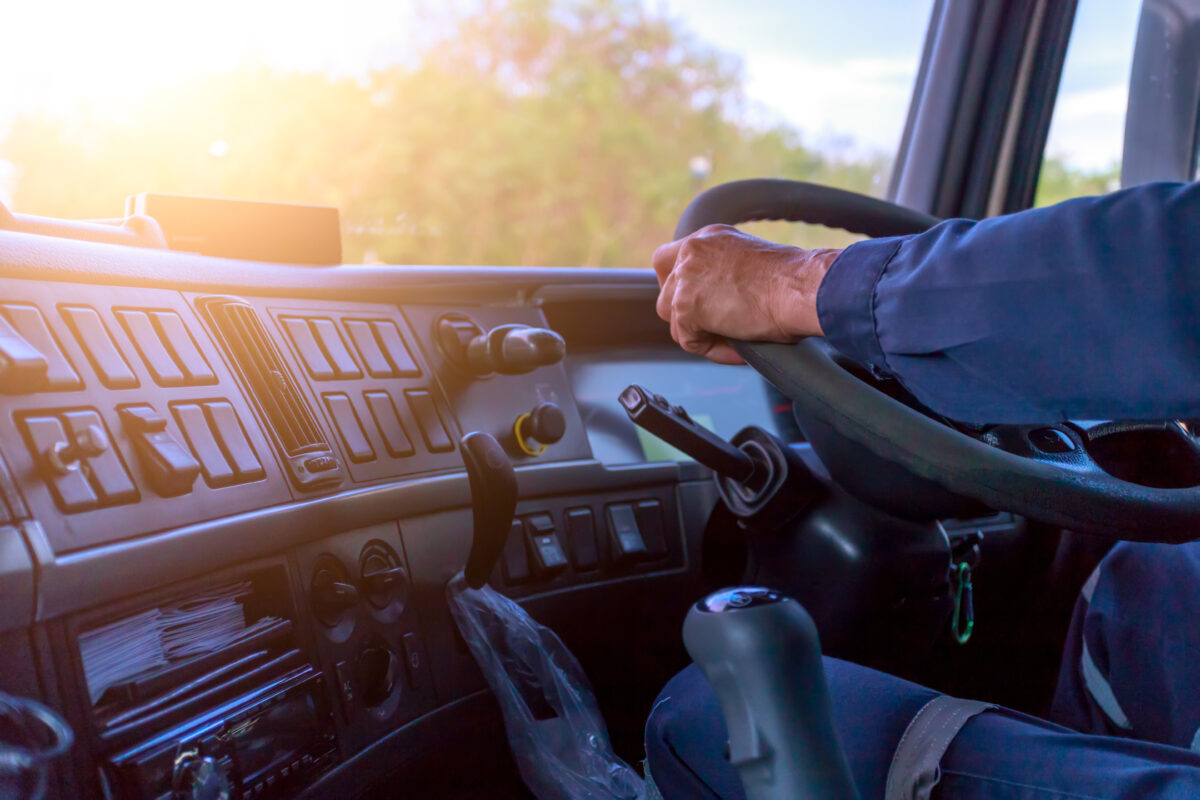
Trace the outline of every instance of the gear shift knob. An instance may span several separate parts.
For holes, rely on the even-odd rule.
[[[738,769],[748,800],[796,800],[803,798],[827,800],[858,800],[846,759],[835,734],[816,627],[801,604],[774,591],[757,586],[720,590],[693,605],[682,628],[685,646],[716,692],[728,728],[730,762]]]

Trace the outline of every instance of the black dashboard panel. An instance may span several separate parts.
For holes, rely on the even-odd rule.
[[[33,517],[40,522],[55,552],[64,553],[241,511],[287,502],[293,497],[250,408],[216,348],[181,295],[170,291],[0,279],[0,314],[52,364],[44,384],[30,392],[11,385],[0,387],[0,445]],[[146,436],[131,420],[130,409],[161,420],[161,431],[179,446],[191,445],[204,467],[185,492],[167,497],[154,489],[150,467],[139,449]],[[53,450],[93,426],[103,434],[96,453],[56,467]],[[228,457],[231,447],[241,462]]]
[[[290,267],[0,232],[0,347],[5,357],[38,355],[46,364],[17,372],[0,362],[0,690],[37,697],[63,712],[78,734],[78,744],[53,775],[52,797],[133,797],[165,778],[156,765],[195,739],[242,782],[243,796],[341,797],[386,787],[401,763],[426,772],[447,757],[419,743],[443,741],[446,730],[491,731],[474,742],[480,763],[508,762],[492,703],[479,701],[485,684],[450,621],[443,591],[466,557],[470,539],[470,494],[457,447],[461,434],[477,429],[497,436],[516,465],[520,500],[504,556],[491,585],[523,603],[581,653],[601,700],[636,720],[656,687],[684,660],[676,629],[687,602],[699,593],[699,538],[715,497],[705,471],[689,463],[604,464],[595,459],[577,402],[569,360],[521,374],[472,375],[449,360],[434,332],[446,312],[469,317],[483,330],[514,324],[559,329],[575,347],[562,320],[583,319],[597,296],[629,316],[626,333],[652,327],[654,276],[643,272],[395,267]],[[197,661],[182,660],[130,684],[128,708],[91,701],[79,650],[81,634],[229,585],[247,581],[246,621],[278,618],[263,637]],[[208,310],[211,297],[227,298],[258,320],[273,360],[247,365]],[[541,402],[559,405],[565,421],[564,435],[535,457],[516,445],[514,423]],[[315,456],[276,428],[283,385],[290,384],[329,455]],[[213,724],[241,727],[261,721],[265,729],[289,719],[303,735],[278,735],[279,749],[242,749],[209,735]],[[343,610],[330,621],[321,569],[332,568]],[[304,467],[316,481],[297,481],[296,466],[316,458],[336,460],[336,481],[323,460]],[[636,648],[626,659],[607,658],[628,641]]]

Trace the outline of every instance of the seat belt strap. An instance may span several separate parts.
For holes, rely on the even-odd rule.
[[[940,762],[952,741],[966,723],[975,716],[987,710],[997,708],[993,704],[941,695],[930,701],[919,710],[905,731],[898,744],[889,769],[885,792],[885,800],[928,800],[941,775]]]

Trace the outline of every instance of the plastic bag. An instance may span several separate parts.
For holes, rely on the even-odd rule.
[[[525,783],[539,800],[639,800],[645,797],[645,788],[639,775],[613,752],[602,716],[580,664],[554,632],[534,621],[519,605],[487,586],[477,590],[468,588],[461,573],[447,585],[447,600],[456,623],[501,707],[510,746]]]

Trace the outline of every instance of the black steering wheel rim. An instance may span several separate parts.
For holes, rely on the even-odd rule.
[[[1200,487],[1159,488],[1128,482],[1106,473],[1088,457],[1067,461],[1013,453],[939,422],[872,387],[838,364],[842,357],[822,339],[808,339],[796,344],[730,342],[748,363],[795,403],[800,411],[877,456],[958,495],[976,500],[991,508],[1011,512],[1057,526],[1114,539],[1178,543],[1200,536]],[[922,232],[939,220],[888,202],[829,187],[774,179],[740,181],[715,187],[696,197],[682,216],[676,230],[676,239],[714,223],[734,224],[765,219],[822,224],[875,237]]]

